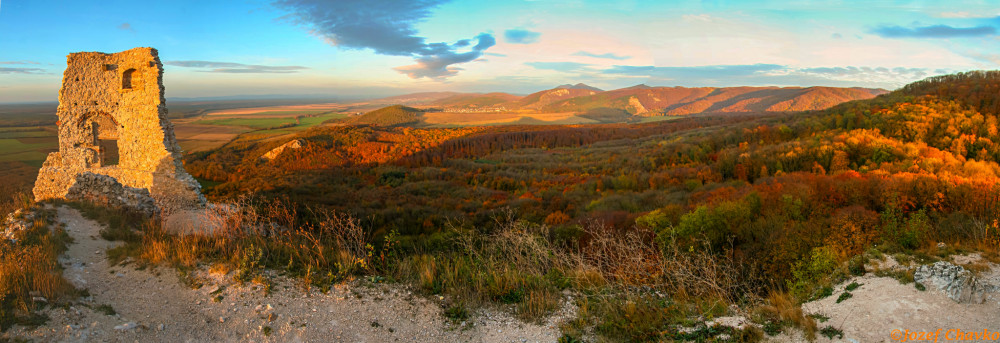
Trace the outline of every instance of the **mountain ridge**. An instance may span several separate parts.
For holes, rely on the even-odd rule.
[[[621,110],[636,116],[688,115],[703,113],[805,111],[825,109],[848,101],[868,99],[890,92],[884,89],[856,87],[830,87],[824,86],[802,87],[750,86],[728,87],[676,87],[660,86],[654,87],[643,84],[611,90],[603,90],[581,83],[573,85],[567,84],[522,96],[502,92],[480,93],[439,92],[417,93],[373,100],[370,103],[396,104],[442,108],[446,111],[471,111],[486,110],[497,112],[583,113],[603,109]]]

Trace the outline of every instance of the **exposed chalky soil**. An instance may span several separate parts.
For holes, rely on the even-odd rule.
[[[817,332],[817,342],[899,342],[903,339],[893,339],[894,330],[899,330],[894,334],[899,335],[906,332],[935,332],[941,328],[939,342],[947,341],[947,337],[955,338],[954,334],[946,336],[949,330],[960,330],[964,332],[983,332],[984,328],[992,332],[1000,331],[1000,302],[994,299],[980,303],[959,303],[951,299],[941,290],[927,285],[923,291],[918,289],[913,282],[903,284],[895,278],[879,277],[870,273],[862,277],[853,278],[835,287],[831,296],[803,304],[802,308],[806,313],[819,315],[828,319],[816,321],[819,329],[829,326],[841,330],[843,336],[825,337]],[[800,342],[805,340],[799,332],[786,333],[768,339],[783,342]],[[1000,270],[996,265],[992,271],[983,275],[988,277]],[[852,290],[846,289],[853,283],[859,284]],[[841,295],[850,292],[850,297]],[[974,339],[966,341],[987,341]]]
[[[328,293],[307,292],[296,281],[276,277],[269,296],[257,285],[248,284],[243,286],[229,282],[226,276],[200,272],[204,284],[193,288],[181,282],[173,269],[164,268],[137,270],[134,264],[109,266],[104,251],[115,244],[99,237],[100,224],[85,218],[76,210],[63,206],[58,208],[58,220],[66,224],[66,230],[76,240],[61,259],[65,277],[77,287],[88,291],[90,295],[73,301],[69,307],[48,308],[43,311],[51,318],[45,325],[33,329],[14,327],[0,337],[29,339],[39,341],[90,342],[94,341],[167,342],[237,341],[380,342],[554,342],[560,337],[558,323],[571,315],[565,310],[540,325],[519,321],[503,311],[486,310],[473,314],[464,322],[451,322],[442,315],[442,303],[448,299],[418,297],[399,285],[358,286],[350,284],[333,287]]]

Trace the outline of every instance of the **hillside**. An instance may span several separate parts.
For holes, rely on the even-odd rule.
[[[576,87],[564,88],[562,86],[555,88],[530,94],[518,100],[502,104],[507,108],[511,110],[540,110],[550,104],[558,101],[580,97],[589,96],[600,93],[601,91],[591,87]]]
[[[393,105],[369,112],[346,121],[351,124],[370,125],[389,127],[396,126],[403,126],[417,124],[421,122],[421,118],[424,112],[418,109],[401,105]]]
[[[315,204],[360,216],[363,225],[378,233],[399,232],[406,251],[445,250],[457,265],[470,253],[466,245],[450,248],[440,228],[456,224],[477,235],[495,233],[497,211],[510,211],[526,225],[546,225],[532,238],[552,245],[537,256],[561,256],[564,246],[577,247],[591,270],[610,282],[599,285],[569,285],[572,290],[593,293],[642,285],[670,295],[679,292],[728,304],[754,302],[763,313],[756,323],[785,333],[825,326],[854,335],[863,332],[863,320],[820,324],[805,316],[792,322],[766,309],[775,302],[791,309],[811,300],[835,311],[858,306],[860,300],[823,301],[834,289],[845,294],[852,279],[872,284],[911,282],[890,292],[916,298],[929,297],[913,290],[912,274],[936,261],[974,270],[969,254],[980,254],[989,267],[1000,261],[1000,233],[992,223],[1000,207],[995,195],[1000,189],[1000,125],[995,108],[1000,73],[973,73],[928,79],[876,98],[844,103],[819,112],[684,116],[659,123],[568,126],[515,126],[444,129],[419,128],[331,127],[300,134],[310,148],[293,151],[264,166],[255,157],[274,145],[236,145],[187,161],[192,174],[221,183],[207,192],[214,197],[232,197],[242,189],[269,189],[275,196],[289,194],[296,203]],[[723,89],[639,87],[595,93],[590,99],[657,98],[677,104],[708,103],[698,110],[799,109],[826,104],[824,100],[868,96],[881,91],[861,89],[740,87]],[[630,304],[641,307],[642,320],[625,323],[614,321],[627,306],[617,301],[591,297],[586,317],[602,326],[601,336],[678,338],[672,328],[699,314],[661,303],[658,295],[639,292]],[[545,274],[579,275],[575,267],[553,267],[526,273],[523,280],[548,280]],[[584,113],[596,120],[615,121],[626,116],[620,108],[595,107]],[[563,287],[558,279],[522,287],[541,295]],[[457,276],[440,272],[450,285],[474,284],[477,271]],[[635,265],[598,256],[658,256]],[[865,286],[853,291],[858,298],[883,298],[887,295]],[[725,272],[690,277],[690,264]],[[498,303],[508,289],[476,291]],[[845,319],[850,314],[804,311],[800,312]],[[887,255],[907,260],[879,267]],[[720,286],[709,293],[700,288],[704,280]],[[942,308],[951,300],[923,300]],[[330,198],[327,194],[356,194],[348,198]],[[409,263],[431,263],[416,255]],[[455,285],[453,294],[461,294],[469,289]],[[556,257],[541,260],[559,266]]]
[[[464,95],[467,93],[451,92],[421,92],[419,93],[413,93],[396,96],[374,99],[366,102],[370,104],[380,104],[393,105],[397,104],[406,105],[420,105],[451,97]]]
[[[887,92],[879,89],[818,87],[801,88],[797,87],[780,88],[776,87],[734,87],[720,88],[652,87],[640,85],[637,86],[555,101],[540,107],[540,110],[552,112],[583,111],[603,107],[621,109],[635,115],[645,116],[658,115],[683,115],[701,113],[740,112],[770,112],[815,110],[824,109],[843,102],[871,98]]]
[[[574,85],[570,84],[567,84],[561,85],[555,88],[574,89],[578,89],[589,90],[597,92],[600,92],[605,91],[599,88],[590,86],[582,83],[578,83]]]
[[[447,108],[474,108],[493,107],[505,103],[518,100],[521,96],[498,92],[492,93],[468,93],[458,94],[444,98],[422,103],[425,105]]]

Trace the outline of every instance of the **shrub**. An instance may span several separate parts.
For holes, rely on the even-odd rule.
[[[792,266],[792,280],[790,280],[788,286],[794,296],[799,299],[808,299],[810,294],[817,287],[822,283],[831,281],[831,276],[836,269],[838,265],[836,258],[836,254],[830,247],[820,247],[812,249],[810,254]]]

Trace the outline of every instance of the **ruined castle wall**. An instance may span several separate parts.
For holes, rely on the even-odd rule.
[[[76,175],[85,172],[110,176],[127,188],[146,189],[162,211],[204,206],[204,198],[196,181],[184,170],[181,160],[181,151],[174,136],[172,123],[168,120],[162,81],[163,67],[159,60],[157,50],[150,48],[136,48],[119,53],[109,54],[94,52],[73,53],[68,56],[57,110],[59,131],[59,152],[50,154],[40,172],[34,191],[36,199],[65,198],[76,181]],[[109,144],[117,148],[117,160],[112,159],[109,147],[101,147],[101,140],[118,140]]]

